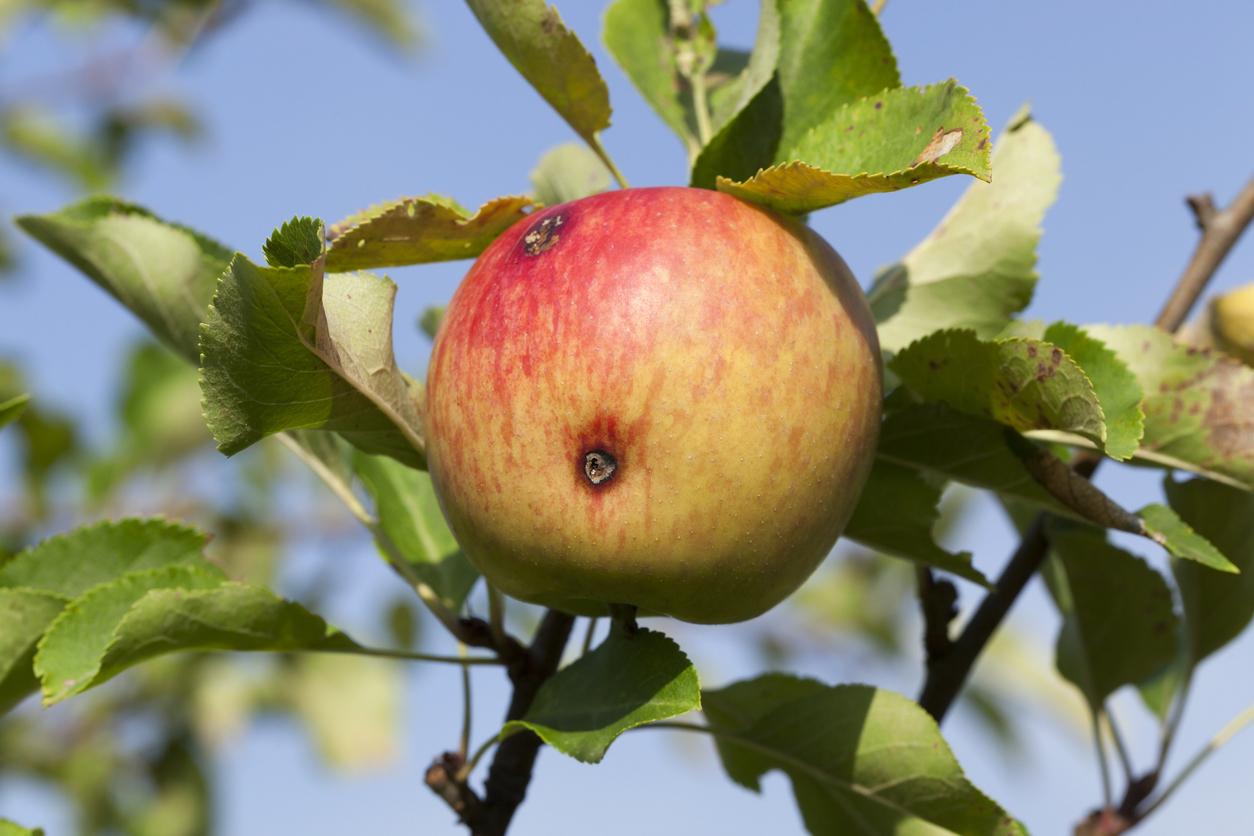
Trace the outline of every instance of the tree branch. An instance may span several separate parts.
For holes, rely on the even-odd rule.
[[[1048,545],[1044,528],[1045,514],[1040,514],[1031,523],[997,581],[948,651],[938,660],[929,659],[926,678],[918,703],[939,722],[943,720],[969,676],[979,656],[1047,555]],[[1179,328],[1226,256],[1254,219],[1254,181],[1253,177],[1228,206],[1218,211],[1209,196],[1195,196],[1188,199],[1202,234],[1189,262],[1155,321],[1157,326],[1172,333]],[[1091,478],[1102,460],[1098,454],[1082,450],[1073,460],[1071,469],[1086,479]]]
[[[426,783],[456,812],[474,836],[504,836],[515,812],[524,799],[542,741],[532,731],[513,733],[501,742],[495,754],[481,796],[456,776],[464,761],[454,753],[446,753],[427,770]],[[514,692],[504,721],[519,719],[526,714],[542,684],[556,672],[574,624],[574,616],[555,610],[548,610],[526,652],[510,664],[509,673]]]

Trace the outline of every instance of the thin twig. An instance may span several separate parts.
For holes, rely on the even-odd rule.
[[[1201,238],[1182,276],[1155,321],[1156,326],[1173,332],[1179,328],[1210,280],[1242,234],[1254,219],[1254,178],[1251,178],[1230,204],[1222,210],[1217,210],[1210,196],[1193,196],[1187,200],[1202,232]]]
[[[931,664],[918,702],[939,722],[943,720],[985,646],[1047,555],[1048,543],[1044,533],[1044,514],[1040,514],[1032,522],[993,588],[985,597],[947,654],[935,664]],[[1190,201],[1202,230],[1202,236],[1189,263],[1155,322],[1160,327],[1173,332],[1180,326],[1227,254],[1254,218],[1254,181],[1253,177],[1228,207],[1218,211],[1198,210],[1199,205],[1206,206],[1207,202],[1196,198]],[[1081,477],[1090,478],[1102,460],[1099,455],[1083,451],[1076,455],[1072,467]]]
[[[1130,756],[1122,735],[1113,715],[1106,706],[1102,706],[1100,718],[1104,722],[1104,726],[1109,735],[1122,767],[1126,783],[1130,785],[1135,781],[1134,771]]]
[[[1092,738],[1097,758],[1102,789],[1103,809],[1110,808],[1113,802],[1113,796],[1109,765],[1102,737],[1099,713],[1090,706],[1089,713]]]
[[[953,583],[948,581],[938,581],[930,567],[916,566],[917,593],[924,622],[923,643],[928,663],[932,664],[945,656],[951,647],[950,624],[957,614],[957,590]]]
[[[472,686],[468,667],[463,666],[461,671],[462,677],[462,710],[463,714],[461,732],[459,738],[459,753],[463,760],[468,756],[472,729]],[[459,656],[463,658],[467,656],[467,646],[459,641],[458,646]]]
[[[405,661],[417,661],[456,664],[461,666],[465,669],[470,666],[495,665],[506,664],[504,660],[497,656],[472,657],[468,656],[452,656],[358,646],[346,648],[327,647],[310,649],[304,652],[367,656]]]
[[[1254,720],[1254,704],[1241,712],[1228,723],[1196,754],[1176,777],[1153,802],[1136,816],[1136,821],[1143,820],[1164,804],[1192,773],[1212,754],[1228,742]]]

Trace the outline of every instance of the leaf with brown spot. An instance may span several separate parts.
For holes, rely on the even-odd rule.
[[[1220,353],[1189,347],[1176,343],[1169,334],[1150,326],[1096,326],[1088,326],[1083,330],[1115,351],[1137,378],[1144,392],[1145,433],[1136,458],[1196,472],[1249,490],[1254,489],[1254,399],[1254,370]]]
[[[525,216],[535,202],[527,196],[507,196],[489,200],[472,216],[451,200],[435,195],[407,198],[372,207],[347,218],[332,226],[328,232],[329,246],[326,262],[327,270],[335,272],[476,258],[496,237]]]
[[[898,88],[856,101],[833,112],[828,118],[776,152],[776,164],[740,181],[721,175],[715,180],[718,190],[785,212],[805,213],[871,193],[894,191],[951,174],[966,173],[987,181],[990,177],[987,143],[988,129],[979,107],[967,91],[952,80],[928,87]],[[941,135],[940,144],[933,148],[931,137]],[[972,130],[958,129],[958,125],[972,125]],[[942,137],[956,135],[952,142]]]
[[[898,351],[913,340],[942,328],[970,328],[983,338],[997,336],[1015,314],[1030,302],[1037,277],[1035,266],[1042,219],[1057,195],[1060,179],[1060,159],[1049,133],[1024,109],[1015,115],[996,141],[991,158],[992,182],[974,181],[933,230],[900,261],[880,273],[868,296],[877,323],[881,346],[887,350]]]
[[[904,384],[926,401],[946,403],[954,409],[979,417],[990,418],[1020,432],[1043,429],[1065,430],[1086,437],[1101,447],[1107,439],[1106,419],[1098,395],[1084,370],[1063,352],[1048,342],[1023,338],[982,341],[970,330],[939,331],[914,342],[890,360],[889,367]],[[1058,363],[1052,361],[1053,351],[1059,350]]]

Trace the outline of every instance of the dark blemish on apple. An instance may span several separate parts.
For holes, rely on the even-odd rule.
[[[875,110],[879,110],[881,109],[883,105],[882,101],[876,101],[874,105]]]
[[[1051,353],[1051,360],[1054,365],[1058,365],[1061,363],[1062,355],[1062,351],[1058,348],[1054,348]]]
[[[529,255],[536,256],[550,249],[558,243],[560,237],[557,231],[565,222],[565,215],[557,214],[543,218],[529,228],[522,239],[525,252]]]
[[[1037,353],[1037,349],[1035,345],[1029,344],[1027,347],[1027,356],[1030,358],[1034,358]]]
[[[618,464],[616,458],[604,450],[594,450],[585,454],[583,460],[583,469],[585,477],[591,485],[599,487],[612,480],[618,468]]]

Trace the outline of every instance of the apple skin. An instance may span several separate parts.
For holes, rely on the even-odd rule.
[[[467,557],[497,588],[516,598],[580,614],[604,614],[613,603],[697,623],[728,623],[756,617],[795,591],[830,551],[852,512],[873,460],[881,416],[882,378],[876,330],[864,296],[840,255],[804,225],[713,190],[671,187],[617,190],[535,212],[501,235],[479,257],[453,296],[435,341],[428,378],[426,419],[428,465],[443,511]]]

